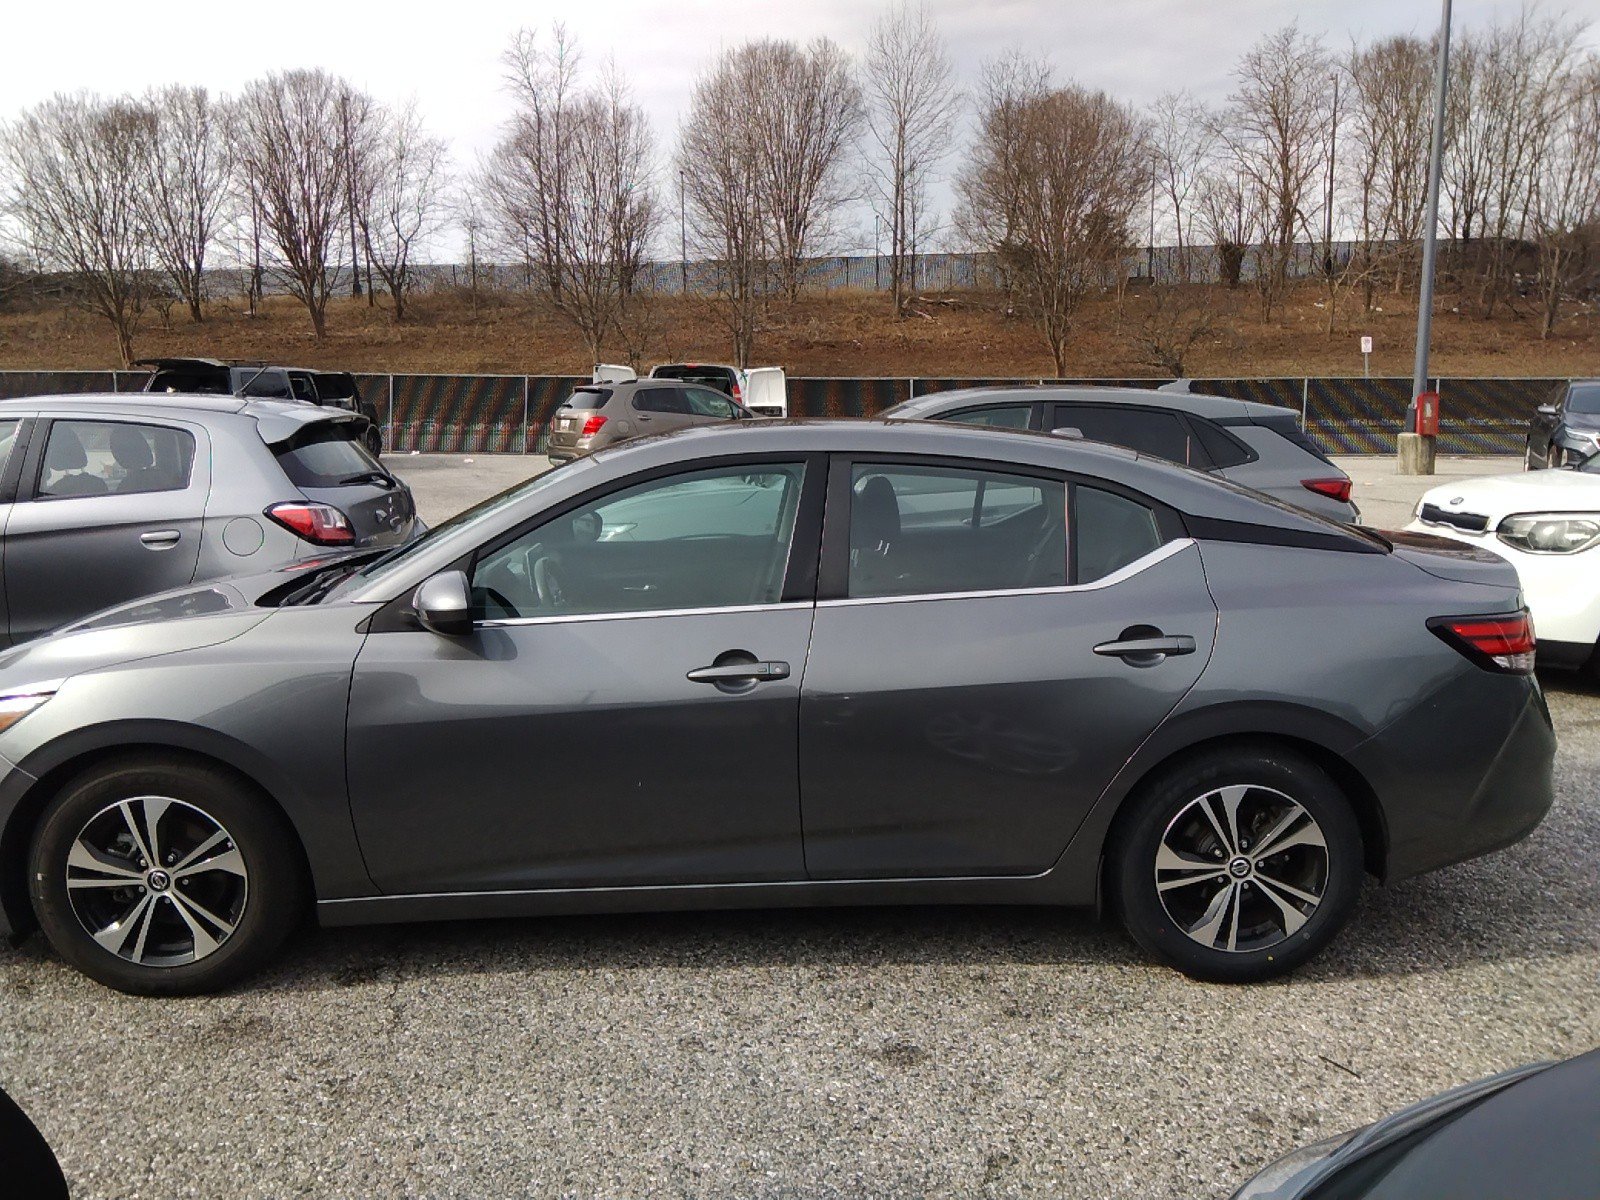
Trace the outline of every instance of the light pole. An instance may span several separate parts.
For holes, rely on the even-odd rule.
[[[1152,158],[1152,171],[1149,213],[1149,240],[1147,248],[1147,275],[1152,286],[1155,282],[1154,263],[1155,259],[1154,252],[1155,223],[1157,184],[1157,159],[1153,153]]]
[[[881,254],[881,216],[875,212],[874,217],[874,291],[881,291],[881,274],[880,270]]]
[[[684,170],[680,167],[678,173],[680,188],[680,271],[681,293],[687,296],[687,252],[686,229],[686,183]]]
[[[1438,209],[1448,77],[1448,61],[1451,18],[1451,0],[1443,0],[1436,67],[1435,96],[1423,245],[1411,406],[1407,413],[1407,424],[1414,428],[1416,410],[1421,397],[1427,391],[1436,255]],[[1420,473],[1433,474],[1432,455],[1424,455]]]
[[[1333,226],[1333,212],[1338,124],[1339,74],[1334,72],[1330,77],[1333,87],[1328,163],[1325,193],[1324,271],[1330,278],[1333,273],[1332,238]]]

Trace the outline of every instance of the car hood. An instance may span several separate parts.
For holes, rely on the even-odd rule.
[[[259,604],[263,597],[319,568],[366,557],[358,554],[329,556],[306,561],[266,573],[238,577],[177,589],[97,612],[50,635],[0,652],[0,693],[57,684],[77,674],[162,655],[214,646],[240,636],[270,617],[275,608]]]
[[[1487,517],[1490,530],[1505,516],[1516,513],[1551,511],[1574,512],[1600,512],[1600,476],[1567,470],[1541,470],[1467,480],[1432,488],[1422,498],[1422,503],[1434,505],[1447,512],[1471,513]]]

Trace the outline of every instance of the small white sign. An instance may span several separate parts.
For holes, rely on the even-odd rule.
[[[1360,340],[1361,350],[1362,354],[1371,354],[1373,347],[1373,338],[1370,336],[1362,336]]]

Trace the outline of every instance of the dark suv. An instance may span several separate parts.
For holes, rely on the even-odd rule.
[[[1530,421],[1525,452],[1525,468],[1530,470],[1551,467],[1577,466],[1595,455],[1600,448],[1600,379],[1579,379],[1562,382],[1544,404],[1539,405]]]
[[[191,358],[163,358],[140,361],[134,365],[153,369],[144,391],[189,394],[217,394],[268,399],[295,400],[357,412],[369,420],[364,439],[365,446],[375,457],[382,453],[382,424],[376,406],[362,397],[353,374],[244,361]]]

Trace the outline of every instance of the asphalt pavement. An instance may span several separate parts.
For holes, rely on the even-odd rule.
[[[1289,980],[1246,988],[1196,984],[1146,961],[1124,935],[1080,913],[1004,908],[843,910],[590,917],[304,932],[264,976],[226,996],[158,1002],[111,993],[61,964],[38,938],[0,953],[0,1079],[60,1153],[76,1197],[435,1196],[877,1196],[1222,1197],[1268,1159],[1452,1085],[1532,1060],[1571,1055],[1600,1043],[1600,693],[1568,676],[1546,679],[1560,742],[1554,811],[1529,839],[1499,854],[1387,888],[1368,886],[1352,924],[1326,955]],[[525,476],[543,460],[396,455],[431,521]],[[1374,460],[1357,464],[1357,498],[1374,524],[1392,523],[1433,480],[1398,481]]]

